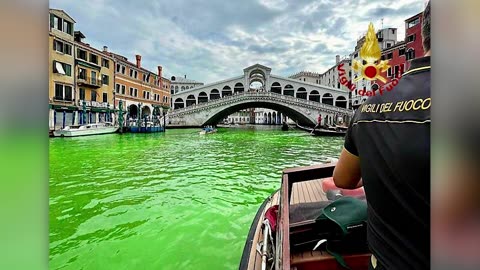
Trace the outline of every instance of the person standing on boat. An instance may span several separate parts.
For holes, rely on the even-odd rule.
[[[430,1],[423,12],[422,34],[425,57],[412,60],[410,69],[406,72],[393,90],[379,95],[370,97],[355,113],[346,135],[344,147],[334,171],[334,182],[338,187],[351,189],[364,185],[368,207],[368,223],[367,230],[368,242],[372,255],[370,269],[430,269],[430,114],[431,101],[430,88]],[[383,106],[383,110],[372,109],[378,106]]]
[[[317,125],[313,128],[314,129],[310,132],[313,133],[317,127],[321,127],[321,125],[322,117],[320,113],[317,119]]]

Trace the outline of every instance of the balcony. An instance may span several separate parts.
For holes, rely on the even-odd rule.
[[[102,85],[102,81],[96,78],[90,77],[83,77],[79,76],[78,75],[77,80],[78,85],[83,86],[81,85],[95,88],[100,88]]]

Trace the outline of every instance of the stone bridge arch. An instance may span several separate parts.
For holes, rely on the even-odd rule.
[[[293,120],[297,121],[301,124],[306,125],[314,125],[316,124],[312,117],[300,111],[293,108],[287,104],[278,104],[277,102],[263,101],[247,101],[234,104],[228,107],[220,109],[212,113],[209,117],[202,125],[214,125],[216,124],[229,115],[244,109],[255,108],[262,108],[271,109],[279,112]]]
[[[271,109],[287,116],[302,125],[312,126],[316,124],[318,115],[321,114],[324,118],[329,117],[345,116],[346,120],[351,114],[351,110],[317,102],[279,94],[271,92],[244,92],[231,96],[196,105],[192,105],[181,109],[177,109],[169,113],[168,117],[169,125],[174,126],[187,126],[196,127],[204,125],[214,125],[220,122],[229,115],[238,111],[251,108],[264,108]]]

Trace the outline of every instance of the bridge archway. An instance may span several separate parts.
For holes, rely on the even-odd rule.
[[[194,95],[189,95],[186,100],[186,106],[188,107],[196,104],[196,99]]]
[[[297,91],[296,96],[297,98],[304,99],[306,100],[307,98],[307,92],[305,88],[304,87],[300,87]]]
[[[178,109],[186,107],[185,106],[185,104],[182,98],[177,98],[176,100],[175,98],[174,105],[174,109]]]
[[[150,116],[151,115],[151,111],[149,106],[143,106],[141,114],[142,119],[143,118],[147,116]]]
[[[270,91],[276,93],[281,94],[282,90],[280,83],[276,82],[274,82],[271,86],[271,87]]]
[[[232,95],[232,91],[230,87],[231,86],[224,86],[222,90],[222,97],[230,96]]]
[[[328,93],[325,93],[322,97],[322,103],[325,104],[332,105],[333,107],[333,98],[332,94]]]
[[[210,100],[213,100],[221,98],[221,96],[219,90],[215,89],[213,89],[210,93]]]
[[[335,102],[335,106],[343,108],[347,108],[347,101],[345,97],[344,96],[341,96],[337,97],[337,98]]]
[[[244,92],[244,87],[242,83],[236,83],[234,87],[234,93],[240,93]]]
[[[251,89],[253,89],[257,91],[262,90],[264,89],[264,85],[262,80],[256,79],[252,79],[250,84],[249,87]]]
[[[129,117],[133,118],[131,119],[136,119],[138,116],[138,108],[135,104],[131,104],[128,108],[129,113]]]
[[[272,120],[271,124],[277,124],[277,120],[276,122],[277,117],[276,112],[273,112],[272,115]]]
[[[264,101],[247,101],[240,103],[235,104],[222,110],[215,112],[211,115],[208,118],[202,125],[214,125],[218,123],[230,115],[239,111],[251,108],[263,108],[270,109],[276,111],[280,114],[296,121],[301,125],[312,126],[316,124],[314,120],[312,120],[306,115],[302,112],[298,111],[287,104],[280,104],[272,102],[266,100]],[[266,112],[263,116],[264,116],[264,124],[272,123],[273,118],[270,113],[270,117]]]
[[[295,96],[294,91],[295,93],[293,86],[289,84],[285,86],[283,91],[283,95],[286,95],[294,97]]]
[[[256,77],[260,77],[264,79],[266,78],[266,74],[260,69],[255,69],[251,71],[248,77],[251,78]]]
[[[311,101],[315,101],[320,103],[320,95],[318,91],[316,90],[312,90],[309,95],[309,98],[307,98]]]
[[[208,97],[207,93],[206,93],[202,91],[202,92],[199,93],[198,100],[199,105],[200,103],[204,103],[208,102]]]

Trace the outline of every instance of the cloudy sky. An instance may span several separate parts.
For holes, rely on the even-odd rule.
[[[92,0],[88,1],[68,0],[50,0],[50,8],[63,9],[77,21],[75,30],[80,30],[86,37],[86,42],[100,50],[105,44],[109,50],[127,57],[130,61],[135,62],[135,54],[142,54],[142,66],[156,72],[156,65],[162,65],[166,77],[186,74],[188,78],[207,83],[240,75],[245,67],[258,63],[271,67],[274,75],[288,76],[303,70],[323,73],[335,63],[335,55],[345,56],[352,52],[359,37],[366,32],[369,22],[374,23],[375,29],[380,29],[382,17],[384,27],[397,27],[399,41],[404,39],[404,20],[422,11],[426,0],[174,0]]]

